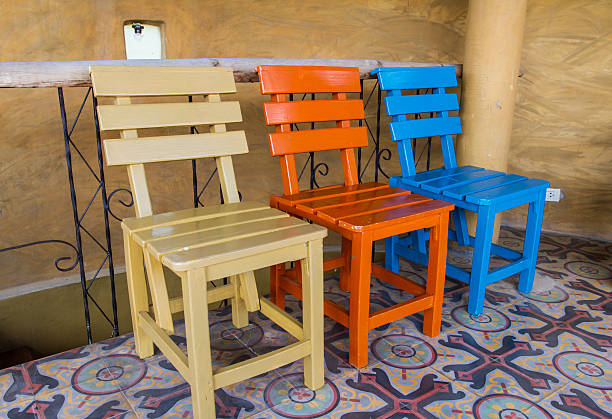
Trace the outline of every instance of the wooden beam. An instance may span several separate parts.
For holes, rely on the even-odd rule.
[[[192,381],[192,373],[188,365],[188,361],[187,357],[165,332],[165,331],[159,328],[155,322],[147,312],[139,312],[139,325],[144,332],[149,336],[164,355],[172,364],[188,383]]]
[[[258,77],[255,68],[260,65],[295,65],[359,67],[361,79],[371,79],[370,70],[381,67],[407,67],[453,65],[453,64],[407,62],[378,60],[356,59],[288,59],[266,58],[199,58],[195,59],[130,60],[62,61],[34,62],[8,62],[0,63],[0,88],[15,88],[68,87],[91,86],[89,71],[90,65],[125,66],[133,65],[142,66],[180,66],[233,67],[235,82],[258,82]],[[461,76],[462,64],[455,64],[457,76]]]
[[[214,374],[214,388],[217,389],[242,381],[291,363],[309,355],[311,350],[311,345],[310,341],[300,341],[298,342],[256,357],[225,367],[218,369]]]
[[[260,297],[261,313],[263,314],[299,340],[304,340],[304,334],[302,324],[264,297]]]

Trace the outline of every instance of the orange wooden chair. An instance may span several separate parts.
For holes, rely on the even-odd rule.
[[[365,118],[362,100],[348,100],[345,94],[361,90],[358,68],[283,66],[258,66],[261,94],[270,94],[272,101],[264,104],[265,122],[276,127],[276,132],[269,134],[271,154],[280,158],[284,189],[284,195],[271,195],[271,206],[334,230],[342,235],[342,247],[341,256],[324,262],[324,271],[340,268],[340,288],[351,292],[349,311],[327,299],[324,302],[324,313],[349,329],[349,362],[359,368],[368,364],[368,331],[416,312],[424,311],[424,333],[430,336],[438,335],[440,329],[445,270],[449,213],[455,206],[442,201],[437,201],[380,183],[359,183],[353,147],[368,146],[366,127],[351,127],[351,121]],[[399,275],[372,263],[372,245],[373,241],[416,230],[422,228],[431,228],[429,260],[426,286],[419,285]],[[299,190],[294,154],[335,149],[340,149],[345,184],[304,191]],[[371,274],[415,296],[411,300],[369,314],[370,280]],[[300,269],[287,270],[284,265],[277,265],[271,272],[271,300],[283,309],[286,291],[301,299]],[[287,94],[332,93],[332,100],[287,101]],[[315,123],[323,121],[336,121],[336,127],[308,130],[292,131],[291,126],[298,123]]]

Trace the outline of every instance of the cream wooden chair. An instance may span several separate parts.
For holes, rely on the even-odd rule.
[[[249,152],[244,131],[226,131],[226,123],[242,121],[239,102],[221,102],[219,94],[236,92],[232,68],[123,67],[92,66],[90,70],[95,97],[114,97],[114,104],[97,106],[100,129],[104,131],[119,131],[121,138],[103,141],[107,165],[127,165],[137,217],[122,221],[129,297],[137,354],[143,358],[152,356],[154,343],[191,385],[194,416],[201,418],[215,417],[214,390],[268,371],[303,358],[305,384],[314,390],[324,385],[322,240],[327,234],[326,229],[290,217],[285,213],[258,203],[239,202],[231,155]],[[215,157],[225,204],[153,215],[143,163],[192,159]],[[233,324],[238,328],[248,325],[248,311],[260,311],[298,339],[297,343],[216,371],[212,371],[208,321],[208,303],[231,299]],[[259,297],[252,270],[296,260],[301,261],[303,278],[303,325],[266,299]],[[138,137],[138,129],[209,125],[210,133],[151,137]],[[131,97],[149,96],[183,96],[204,94],[205,102],[196,102],[131,104]],[[173,329],[171,313],[184,311],[187,343],[187,357],[170,339]],[[163,265],[181,276],[182,298],[169,300],[164,274]],[[207,290],[207,282],[229,277],[229,284]],[[149,313],[147,281],[150,289],[154,318]]]

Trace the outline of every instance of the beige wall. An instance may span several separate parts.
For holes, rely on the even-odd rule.
[[[394,1],[174,1],[44,1],[23,0],[6,4],[0,17],[1,39],[0,61],[107,59],[124,58],[122,22],[133,19],[165,21],[167,58],[215,57],[368,58],[409,61],[462,62],[467,0]],[[612,227],[606,213],[612,202],[609,146],[612,120],[605,98],[610,98],[610,62],[611,36],[608,31],[612,10],[608,1],[574,0],[532,0],[529,4],[523,59],[524,77],[520,80],[510,159],[510,171],[551,180],[552,186],[562,188],[567,197],[560,203],[547,204],[544,228],[612,240]],[[33,240],[52,238],[74,241],[56,89],[4,89],[0,91],[0,211],[0,247]],[[245,199],[266,202],[269,193],[282,190],[277,161],[269,157],[261,109],[261,99],[256,85],[239,85],[239,92],[251,154],[236,158],[238,183]],[[52,267],[53,258],[64,254],[60,246],[41,246],[0,255],[0,289],[58,276]],[[161,212],[191,204],[189,163],[174,165],[153,165],[150,170],[154,204]],[[91,107],[88,102],[74,138],[87,156],[96,161]],[[107,170],[108,190],[127,186],[126,172],[118,167]],[[95,204],[84,223],[101,238],[102,229],[100,205]],[[76,87],[65,91],[70,115],[74,115],[85,90]],[[389,141],[386,123],[383,129],[383,142],[393,150],[393,160],[383,163],[391,175],[400,174],[394,145]],[[90,180],[78,182],[81,209],[95,186]],[[95,269],[95,244],[84,238],[89,269]],[[113,222],[115,258],[120,262],[122,250],[117,222]],[[519,224],[523,212],[518,211],[505,218],[505,223]],[[76,178],[86,180],[87,168],[75,162]],[[340,179],[340,168],[335,165],[325,183]],[[123,209],[115,203],[113,207],[120,216],[132,215],[132,209]],[[212,164],[200,161],[200,172],[208,174]],[[215,184],[205,201],[217,200]],[[375,108],[368,108],[369,121],[374,122]],[[334,164],[336,157],[319,156]]]

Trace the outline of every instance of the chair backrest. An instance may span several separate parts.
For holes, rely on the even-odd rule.
[[[92,66],[90,71],[95,97],[114,97],[114,104],[96,106],[101,131],[120,131],[120,138],[104,140],[104,148],[107,165],[127,165],[137,218],[153,214],[143,163],[193,159],[208,157],[215,158],[224,201],[230,203],[239,201],[231,155],[247,153],[248,148],[244,131],[226,131],[226,123],[241,122],[242,117],[238,101],[221,102],[220,94],[236,92],[233,70],[229,68]],[[138,137],[138,129],[170,127],[191,127],[199,125],[210,125],[210,133]],[[175,102],[132,104],[131,97],[147,97],[190,96],[204,95],[204,102],[187,101]]]
[[[353,147],[367,146],[368,141],[366,127],[351,127],[350,121],[364,118],[363,100],[347,100],[346,93],[361,92],[360,78],[358,68],[346,67],[288,66],[259,66],[257,70],[259,74],[260,84],[262,94],[270,94],[272,102],[263,103],[266,125],[276,125],[276,132],[269,134],[271,154],[280,158],[285,195],[299,192],[297,171],[296,171],[294,154],[327,150],[340,149],[343,171],[346,186],[358,183],[357,169]],[[307,122],[315,123],[325,121],[336,121],[336,128],[322,128],[307,130],[292,131],[292,124]],[[320,93],[332,93],[332,100],[315,100],[287,101],[287,94],[317,94]]]
[[[377,75],[380,85],[380,89],[386,91],[385,104],[387,112],[392,118],[390,126],[393,140],[397,142],[403,176],[411,176],[416,174],[412,145],[410,139],[440,137],[445,168],[456,168],[456,159],[452,136],[462,132],[459,116],[449,116],[448,111],[455,111],[459,109],[457,95],[445,93],[445,88],[457,86],[455,68],[451,66],[433,67],[381,68],[372,71]],[[416,94],[403,95],[401,90],[416,90]]]

